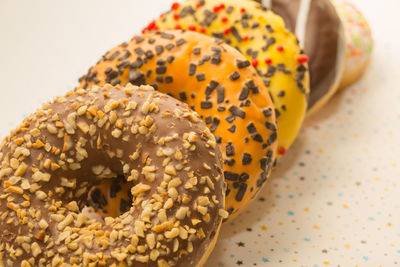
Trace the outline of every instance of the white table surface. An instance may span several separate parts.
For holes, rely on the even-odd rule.
[[[209,260],[207,266],[359,266],[400,266],[400,51],[399,0],[353,0],[370,20],[376,42],[371,66],[362,80],[336,97],[314,118],[308,119],[293,147],[280,163],[278,168],[255,202],[231,224],[225,225],[216,248]],[[171,0],[128,1],[79,0],[0,0],[0,136],[4,137],[14,126],[43,102],[63,93],[77,85],[77,79],[110,48],[130,38],[151,20],[170,7]]]

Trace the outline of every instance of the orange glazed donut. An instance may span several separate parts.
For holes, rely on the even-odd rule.
[[[150,84],[159,90],[185,102],[194,110],[198,112],[216,137],[217,142],[223,154],[224,162],[224,176],[228,186],[226,194],[226,208],[232,214],[237,214],[246,207],[259,191],[269,175],[276,157],[277,137],[274,108],[264,83],[246,58],[235,49],[219,40],[195,32],[185,31],[165,31],[146,34],[135,38],[108,51],[96,65],[90,68],[89,72],[82,78],[79,88],[87,88],[93,85],[99,85],[107,83],[124,85],[129,82],[133,84]]]
[[[3,141],[0,147],[0,230],[0,266],[159,266],[202,266],[214,246],[223,218],[229,214],[223,209],[225,188],[222,171],[222,159],[214,137],[206,126],[187,105],[154,90],[149,86],[138,87],[130,85],[124,88],[114,87],[108,84],[103,87],[95,86],[87,90],[77,90],[46,104],[31,115]],[[117,217],[106,217],[103,223],[87,217],[81,211],[85,204],[90,187],[117,176],[122,174],[131,185],[132,205],[128,211]]]

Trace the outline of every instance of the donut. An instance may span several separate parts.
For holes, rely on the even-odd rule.
[[[341,80],[339,89],[342,89],[347,87],[361,78],[369,64],[373,48],[373,39],[370,27],[363,14],[359,11],[355,5],[348,1],[341,0],[332,1],[344,26],[346,41],[346,56],[344,70],[344,74]]]
[[[222,158],[214,137],[210,131],[197,115],[185,104],[164,94],[155,91],[149,86],[138,87],[129,85],[123,88],[107,84],[102,87],[95,86],[87,89],[68,93],[63,97],[57,97],[54,102],[48,103],[29,116],[1,143],[0,150],[0,230],[0,266],[201,266],[214,246],[222,220],[228,213],[223,209],[225,188],[222,169]],[[121,174],[131,184],[132,206],[128,211],[117,217],[105,217],[103,223],[87,217],[81,211],[85,204],[90,187],[111,179]]]
[[[255,197],[267,179],[275,162],[277,143],[276,121],[274,107],[264,83],[250,63],[242,54],[219,39],[213,38],[192,31],[174,30],[176,31],[154,32],[135,37],[108,51],[82,78],[78,88],[87,88],[93,85],[100,85],[107,83],[124,85],[129,82],[133,84],[149,84],[161,91],[185,102],[200,115],[215,136],[223,156],[224,162],[224,176],[227,183],[226,200],[226,208],[230,214],[235,215],[245,208]]]
[[[345,37],[343,27],[335,8],[329,0],[256,0],[265,6],[284,18],[287,28],[297,35],[301,46],[309,57],[310,81],[310,95],[308,105],[308,114],[310,115],[314,113],[326,104],[338,89],[343,74],[346,49],[345,46]]]
[[[161,15],[159,19],[151,22],[144,30],[145,32],[157,29],[164,30],[174,28],[181,28],[193,31],[197,31],[207,35],[219,38],[242,52],[256,69],[259,75],[263,78],[264,82],[270,93],[275,105],[277,115],[278,135],[278,156],[282,156],[287,151],[299,132],[307,110],[307,100],[309,89],[309,79],[307,62],[308,58],[301,50],[294,35],[287,30],[283,21],[279,16],[262,8],[259,4],[249,0],[188,0],[180,4],[176,3],[171,6],[171,10]]]

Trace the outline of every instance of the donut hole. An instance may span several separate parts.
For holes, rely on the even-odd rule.
[[[129,211],[132,205],[132,198],[131,189],[135,184],[131,182],[127,182],[125,177],[122,175],[117,175],[119,176],[109,179],[104,179],[100,184],[91,187],[88,193],[86,205],[84,209],[85,213],[90,217],[95,218],[102,217],[100,218],[111,217],[116,218]]]

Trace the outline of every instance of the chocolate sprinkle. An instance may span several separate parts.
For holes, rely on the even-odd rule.
[[[141,43],[144,39],[140,36],[137,36],[135,39],[136,44],[137,44]]]
[[[252,94],[257,94],[259,93],[259,89],[256,84],[255,84],[253,80],[250,80],[246,82],[245,85],[254,93]]]
[[[229,115],[225,118],[228,123],[232,123],[235,119],[235,116],[231,114],[232,115]]]
[[[242,38],[236,28],[237,27],[232,26],[230,29],[231,32],[238,42],[241,42],[242,40]]]
[[[130,69],[129,74],[129,81],[134,85],[140,85],[145,84],[145,77],[143,73],[135,69]]]
[[[239,190],[236,195],[235,200],[239,202],[242,201],[243,197],[244,197],[245,193],[247,190],[247,184],[243,183],[241,183]]]
[[[240,74],[236,71],[235,71],[228,77],[233,81],[234,81],[240,78]]]
[[[253,139],[254,140],[258,142],[263,142],[263,139],[259,133],[258,135],[258,133],[255,126],[253,122],[250,122],[246,127],[250,135]]]
[[[165,79],[165,83],[172,83],[173,81],[173,77],[171,76],[166,76]]]
[[[163,83],[164,81],[164,80],[163,76],[156,76],[156,81],[159,83]]]
[[[154,55],[153,51],[149,50],[148,51],[147,50],[145,54],[147,59],[150,59],[154,57]]]
[[[142,56],[144,53],[143,49],[139,47],[134,50],[135,51],[137,55]]]
[[[155,48],[156,54],[158,55],[162,54],[164,50],[163,46],[159,45],[156,45]]]
[[[277,133],[275,132],[269,136],[267,140],[267,144],[268,146],[275,142],[277,138]]]
[[[224,164],[227,164],[229,166],[233,166],[235,163],[235,159],[231,158],[230,159],[226,159],[224,160]]]
[[[184,91],[183,91],[179,93],[180,99],[180,100],[185,101],[187,100],[186,92]]]
[[[175,45],[171,43],[169,44],[168,44],[165,46],[167,50],[172,50],[175,46]]]
[[[123,213],[127,212],[130,208],[131,207],[131,203],[130,203],[124,199],[121,198],[120,201],[120,212]]]
[[[201,53],[201,48],[197,48],[199,47],[193,49],[193,54],[198,55]]]
[[[171,63],[175,60],[174,56],[169,56],[167,59],[168,64],[169,63]]]
[[[238,59],[236,60],[236,64],[239,69],[245,68],[250,66],[250,62],[247,60],[242,61]]]
[[[251,154],[245,152],[244,154],[243,152],[242,159],[242,165],[247,165],[251,164],[252,160]]]
[[[161,32],[161,37],[165,39],[171,40],[175,37],[174,36],[173,34],[168,34],[164,32]]]
[[[233,115],[241,118],[244,119],[246,114],[245,113],[244,111],[237,107],[233,105],[230,108],[229,106],[229,110]]]
[[[199,81],[200,82],[205,80],[205,74],[203,73],[201,74],[197,74],[196,77],[197,81]]]
[[[267,118],[270,118],[272,115],[272,108],[265,108],[267,109],[263,109],[263,111],[262,111],[264,116]]]
[[[209,84],[209,86],[213,89],[218,88],[216,87],[220,84],[219,83],[213,80],[211,80]]]
[[[156,68],[156,73],[159,74],[165,74],[167,70],[166,66],[162,65],[158,65]]]
[[[180,46],[186,43],[186,40],[184,39],[178,39],[180,40],[176,41],[176,46]]]
[[[229,156],[234,156],[235,154],[235,149],[231,142],[229,142],[226,146],[226,155]]]
[[[109,60],[113,60],[120,55],[120,51],[117,51],[113,53],[108,59]]]
[[[218,85],[217,90],[217,103],[219,104],[224,102],[224,87],[220,85]]]
[[[272,131],[276,131],[276,127],[275,124],[274,124],[270,122],[266,121],[264,124],[266,128]]]
[[[97,188],[93,190],[90,195],[91,201],[92,199],[94,203],[97,203],[101,205],[99,206],[106,206],[108,203],[106,199],[99,189],[98,190]]]
[[[239,100],[243,100],[247,99],[247,98],[249,94],[249,89],[248,87],[244,87],[244,89],[243,87],[239,95]]]
[[[197,68],[198,67],[194,64],[190,64],[189,67],[189,76],[191,76],[195,75]]]
[[[207,86],[205,90],[206,99],[208,100],[209,99],[211,94],[215,89],[215,87]]]
[[[139,68],[143,66],[143,61],[139,56],[131,65],[132,68]]]
[[[224,171],[224,175],[225,179],[229,180],[230,181],[237,181],[239,178],[239,174],[232,172],[228,171]]]
[[[234,133],[236,132],[236,125],[232,125],[232,126],[228,128],[228,131]]]
[[[218,128],[220,121],[218,118],[214,118],[211,126],[210,127],[210,131],[213,132]]]

